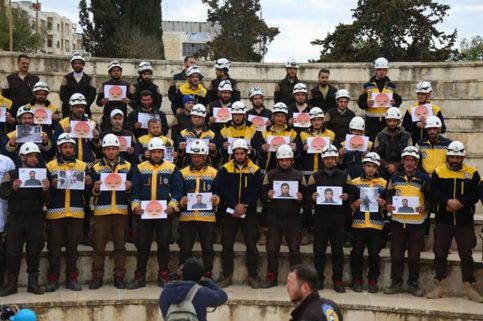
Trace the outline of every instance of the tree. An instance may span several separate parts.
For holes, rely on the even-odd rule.
[[[430,0],[389,0],[385,1],[371,0],[358,0],[357,8],[352,10],[354,21],[350,24],[339,24],[333,33],[328,33],[324,39],[316,39],[311,44],[322,46],[320,61],[339,61],[343,62],[358,61],[372,61],[379,56],[383,56],[393,61],[444,61],[456,52],[453,48],[457,34],[456,30],[448,34],[437,30],[438,24],[442,23],[450,7]]]
[[[213,26],[218,25],[221,27],[221,32],[212,41],[208,42],[206,48],[200,52],[200,55],[210,59],[225,57],[237,61],[249,61],[254,62],[261,61],[267,50],[267,46],[279,33],[279,29],[275,27],[268,27],[264,20],[257,15],[261,9],[260,0],[226,0],[221,4],[216,0],[202,0],[202,2],[208,6],[208,20]]]
[[[460,60],[470,61],[483,60],[483,38],[480,36],[476,36],[469,39],[465,38],[464,37],[460,43]]]
[[[13,24],[13,50],[21,52],[34,52],[40,48],[45,41],[45,31],[41,30],[37,35],[34,31],[26,13],[15,9],[12,13]],[[5,13],[0,13],[0,48],[7,51],[9,48],[9,39],[8,35],[9,21]]]
[[[79,5],[79,22],[83,30],[83,41],[85,48],[95,56],[106,57],[135,58],[153,58],[164,59],[164,49],[162,39],[161,14],[161,0],[91,0],[89,7],[86,0],[80,0]],[[147,51],[151,52],[153,47],[156,53],[154,57],[147,57],[143,54],[143,50],[132,50],[132,46],[151,46]],[[135,42],[131,43],[124,42],[128,38]],[[130,50],[122,49],[126,45],[130,46]],[[136,37],[132,36],[135,30]]]

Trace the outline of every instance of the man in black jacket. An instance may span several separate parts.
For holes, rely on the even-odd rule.
[[[139,76],[137,80],[136,84],[134,84],[135,90],[135,100],[133,105],[134,109],[140,107],[141,102],[140,102],[142,95],[143,91],[147,91],[151,92],[153,99],[153,104],[156,109],[160,109],[162,104],[162,96],[160,92],[159,87],[152,81],[153,73],[153,68],[150,62],[144,61],[138,64],[138,72]]]
[[[293,95],[293,89],[295,85],[300,82],[297,77],[297,73],[299,68],[299,64],[293,59],[290,59],[285,65],[287,73],[285,78],[278,82],[275,88],[274,93],[274,103],[282,102],[289,105],[295,102]]]
[[[319,107],[326,113],[330,109],[337,107],[335,94],[337,93],[337,88],[329,84],[330,71],[325,68],[319,69],[318,77],[319,83],[314,87],[310,90],[308,100],[310,105],[313,106]]]
[[[229,74],[231,63],[228,59],[224,58],[219,58],[221,59],[216,60],[214,67],[215,68],[216,78],[211,81],[208,87],[208,94],[207,99],[209,102],[218,100],[220,97],[219,86],[221,82],[225,81],[229,81],[232,87],[232,101],[240,101],[240,92],[237,87],[237,80],[232,78]]]
[[[62,102],[62,118],[68,117],[70,114],[70,104],[69,106],[70,97],[75,93],[79,93],[83,94],[87,101],[85,112],[90,119],[92,115],[90,108],[91,104],[94,102],[96,95],[96,90],[93,78],[89,74],[84,73],[84,69],[86,60],[79,52],[75,52],[70,59],[70,63],[73,71],[63,77],[59,93],[60,98]]]
[[[287,291],[292,302],[298,304],[291,314],[291,321],[343,321],[343,317],[341,312],[336,303],[328,299],[320,298],[317,288],[317,284],[318,280],[317,275],[317,271],[311,266],[305,264],[301,264],[292,267],[287,277],[286,286]]]
[[[159,109],[154,103],[154,97],[151,91],[147,90],[143,90],[140,95],[139,107],[128,115],[125,127],[132,132],[137,139],[142,136],[148,134],[148,129],[142,127],[142,124],[139,120],[139,113],[146,113],[151,115],[151,118],[155,118],[160,119],[161,124],[162,128],[162,134],[167,135],[169,128],[167,120],[166,114]]]

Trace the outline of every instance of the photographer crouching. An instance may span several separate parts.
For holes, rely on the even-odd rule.
[[[165,321],[184,320],[191,320],[206,321],[207,311],[207,307],[217,307],[223,304],[227,301],[227,294],[210,279],[203,278],[204,268],[201,262],[193,258],[188,258],[178,270],[175,277],[178,278],[165,286],[160,296],[159,305]]]
[[[35,313],[32,310],[24,308],[20,308],[16,305],[11,305],[13,306],[0,306],[0,320],[21,321],[37,321],[37,317]]]

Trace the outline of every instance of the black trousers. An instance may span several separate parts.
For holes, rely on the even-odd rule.
[[[383,130],[386,126],[386,122],[384,117],[366,117],[365,121],[366,135],[369,136],[369,140],[373,142],[374,142],[376,137],[379,132]]]
[[[362,279],[363,267],[363,257],[366,246],[369,254],[368,261],[368,279],[372,280],[376,280],[380,274],[379,263],[379,253],[381,249],[382,241],[382,230],[379,230],[371,228],[354,228],[353,231],[354,240],[351,255],[351,268],[353,280]]]
[[[25,214],[15,213],[11,212],[8,216],[5,228],[6,236],[6,253],[7,275],[18,276],[19,273],[24,243],[26,245],[27,273],[32,274],[39,273],[39,263],[41,250],[44,246],[44,241],[43,237],[45,217],[43,211]]]
[[[420,254],[424,247],[424,242],[425,228],[424,224],[403,224],[395,221],[391,221],[391,230],[392,234],[391,239],[391,279],[395,282],[400,282],[403,280],[404,264],[404,255],[407,248],[408,253],[408,257],[407,259],[409,274],[408,282],[418,282],[420,269]]]
[[[66,250],[65,254],[66,270],[67,275],[78,272],[77,265],[77,260],[78,256],[77,245],[81,242],[83,233],[83,219],[69,217],[65,218],[48,220],[47,225],[49,260],[49,270],[48,274],[52,275],[56,275],[60,274],[61,262],[61,254],[62,246],[65,246]]]
[[[214,239],[213,236],[216,222],[188,221],[186,222],[180,222],[180,228],[181,236],[179,246],[180,244],[180,265],[187,259],[192,257],[192,249],[197,236],[198,236],[202,251],[202,261],[206,271],[211,272],[213,266],[214,254],[213,243]]]
[[[6,269],[6,247],[5,234],[4,232],[0,232],[0,286],[3,285]]]
[[[229,214],[225,214],[223,218],[222,229],[222,260],[223,276],[227,277],[233,273],[234,265],[234,252],[233,248],[235,243],[237,231],[241,228],[245,243],[246,249],[246,265],[249,276],[256,277],[258,268],[259,256],[257,245],[259,235],[258,230],[258,220],[255,206],[252,208],[248,208],[246,218],[236,218]]]
[[[436,223],[434,235],[434,245],[433,247],[435,255],[434,267],[435,269],[437,279],[441,280],[447,277],[447,258],[453,237],[455,238],[459,255],[462,274],[462,278],[464,282],[475,282],[474,271],[474,263],[472,255],[472,250],[476,245],[476,238],[473,225],[459,226],[455,226],[448,224],[440,223]]]
[[[318,272],[320,281],[324,281],[324,273],[326,262],[326,251],[330,240],[333,272],[332,278],[333,282],[342,280],[344,255],[343,252],[343,247],[345,240],[344,230],[345,228],[345,213],[315,213],[315,228],[313,248],[315,259],[315,266]]]
[[[267,218],[268,231],[266,247],[268,264],[267,265],[267,272],[278,274],[279,254],[283,236],[285,237],[289,250],[289,255],[290,267],[301,263],[300,242],[300,233],[302,225],[302,219],[300,215],[294,217],[284,218],[280,218],[270,213]]]
[[[168,267],[170,256],[169,244],[171,239],[172,215],[165,219],[142,220],[140,216],[137,216],[136,221],[136,237],[137,259],[137,263],[136,274],[145,274],[147,269],[147,263],[149,256],[153,239],[153,235],[156,234],[157,249],[157,256],[159,272],[164,271],[168,271]]]

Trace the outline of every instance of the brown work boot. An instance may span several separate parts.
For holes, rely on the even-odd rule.
[[[38,280],[39,274],[37,273],[30,273],[28,276],[28,285],[27,292],[29,292],[37,295],[41,295],[45,293],[45,291],[39,284]]]
[[[426,298],[433,299],[449,297],[449,290],[446,279],[442,279],[442,280],[435,279],[436,288],[433,289],[433,290],[426,294]]]
[[[233,284],[232,275],[231,273],[229,276],[223,276],[221,280],[218,282],[220,287],[222,288],[226,288]]]
[[[252,289],[256,289],[260,288],[260,281],[258,277],[247,276],[247,285],[249,285]]]
[[[480,303],[483,303],[483,297],[477,292],[476,287],[476,283],[464,282],[464,297],[469,300],[472,301]]]

